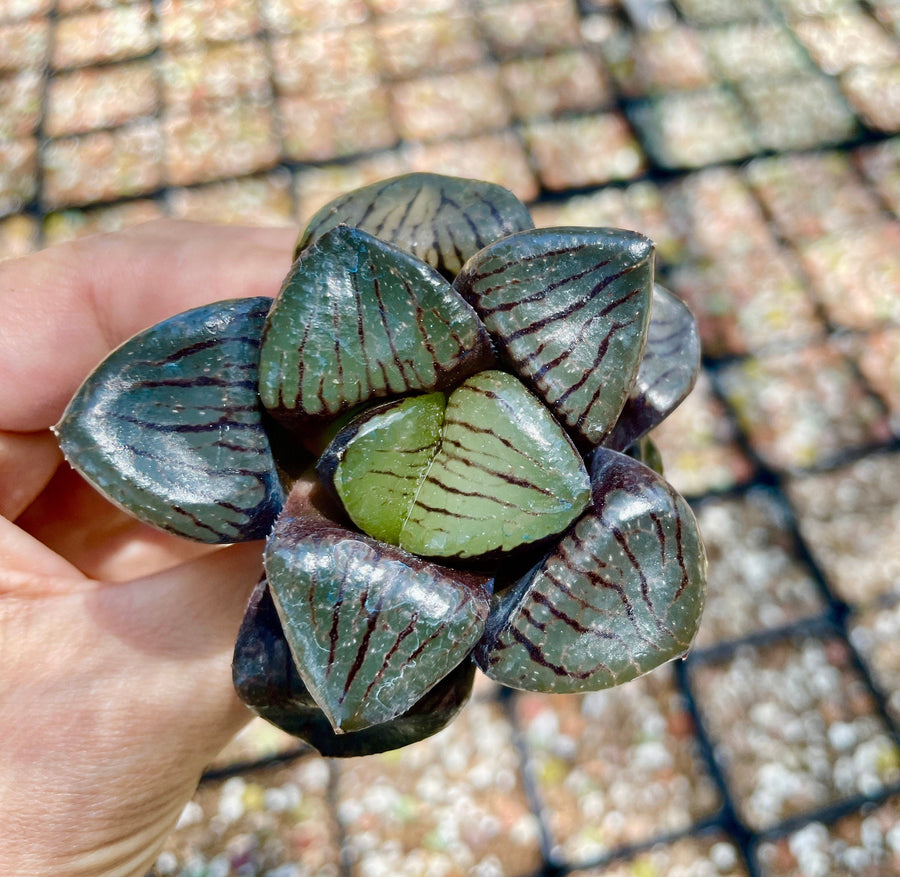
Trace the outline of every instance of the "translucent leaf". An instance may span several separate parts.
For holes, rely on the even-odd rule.
[[[357,731],[395,719],[409,709],[466,658],[481,635],[489,609],[491,579],[442,568],[395,548],[342,528],[313,521],[284,516],[276,524],[265,551],[266,573],[278,613],[303,683],[337,732]]]
[[[415,502],[419,489],[440,446],[446,399],[441,392],[401,400],[371,409],[339,433],[320,459],[317,470],[324,483],[332,487],[352,521],[361,529],[374,538],[407,548],[402,539],[403,527]]]
[[[491,363],[493,356],[487,334],[471,307],[429,266],[405,252],[357,229],[340,226],[319,237],[293,266],[271,310],[264,334],[260,365],[260,396],[267,409],[286,425],[308,422],[312,418],[331,418],[362,403],[386,396],[446,387]]]
[[[404,713],[391,720],[360,731],[337,734],[303,683],[296,668],[265,578],[253,590],[236,642],[232,666],[235,689],[242,700],[259,715],[288,733],[303,738],[326,757],[349,757],[373,754],[403,747],[432,735],[443,728],[455,717],[470,695],[474,678],[475,664],[470,660],[464,660]]]
[[[543,541],[562,531],[586,508],[591,491],[586,470],[574,445],[546,408],[515,378],[500,371],[485,371],[464,381],[446,400],[442,393],[406,399],[370,413],[348,427],[320,462],[319,471],[329,476],[350,517],[363,531],[423,556],[469,558],[507,552]]]
[[[706,561],[695,518],[685,500],[662,478],[644,465],[613,450],[598,449],[592,472],[593,506],[563,537],[551,553],[498,599],[474,658],[489,677],[514,688],[550,692],[575,692],[601,689],[628,681],[687,651],[696,632],[704,602]]]
[[[526,208],[512,193],[496,184],[428,173],[411,173],[366,186],[339,197],[317,212],[298,242],[295,257],[312,241],[333,227],[343,224],[363,229],[383,240],[391,242],[426,262],[449,279],[453,278],[467,259],[489,243],[514,232],[532,228],[533,222]]]
[[[257,397],[259,339],[271,299],[255,298],[214,303],[177,315],[137,335],[111,353],[85,381],[71,401],[55,430],[66,459],[111,501],[147,523],[202,542],[225,543],[264,538],[281,508],[283,497]]]
[[[556,228],[522,232],[492,244],[469,259],[453,285],[475,307],[508,365],[546,404],[582,445],[597,446],[615,424],[633,384],[643,352],[649,321],[653,281],[652,242],[637,233],[613,229]]]

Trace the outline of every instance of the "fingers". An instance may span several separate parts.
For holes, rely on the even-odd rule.
[[[3,572],[0,582],[0,595],[16,592],[29,596],[45,595],[49,586],[54,586],[60,582],[75,583],[83,577],[79,570],[59,555],[22,529],[0,516],[0,568]]]
[[[16,520],[19,526],[87,576],[111,582],[127,581],[167,569],[214,550],[215,546],[199,543],[170,534],[141,522],[112,504],[67,465],[63,463],[38,499]]]
[[[10,695],[13,681],[21,693],[8,702],[0,696],[5,708],[24,710],[21,726],[0,709],[0,729],[22,731],[25,761],[39,760],[57,750],[71,760],[72,746],[110,747],[104,758],[84,763],[99,765],[125,757],[118,746],[141,743],[146,768],[158,769],[158,760],[183,759],[188,752],[194,769],[199,770],[248,717],[233,691],[230,668],[232,651],[249,594],[262,573],[261,544],[251,543],[221,549],[162,574],[120,584],[88,583],[47,556],[35,580],[46,575],[48,587],[0,594],[0,664],[5,668],[0,695]],[[85,738],[75,741],[51,716],[73,722],[76,717],[64,707],[76,704],[88,725],[68,730]],[[61,590],[55,582],[68,577],[76,587]],[[26,720],[29,711],[47,712],[45,723],[35,715]],[[24,548],[11,534],[11,549]],[[46,738],[40,746],[33,736],[39,732]],[[0,527],[15,529],[7,522],[0,522]]]
[[[120,684],[134,700],[133,709],[152,710],[145,725],[158,724],[157,733],[182,736],[160,744],[167,758],[180,753],[198,772],[250,717],[249,711],[238,699],[232,686],[231,661],[236,638],[251,590],[262,574],[262,545],[258,541],[220,549],[163,573],[99,590],[87,598],[86,606],[102,636],[120,656]],[[134,724],[125,710],[121,715],[128,725]]]
[[[28,434],[0,433],[0,516],[14,521],[35,499],[47,485],[62,460],[62,455],[54,436],[48,431]]]
[[[231,685],[231,654],[248,596],[261,572],[261,545],[254,543],[212,550],[200,545],[203,555],[162,572],[146,573],[181,559],[171,538],[122,518],[63,467],[48,432],[82,379],[112,347],[159,320],[202,303],[236,297],[275,295],[288,268],[295,232],[216,227],[168,221],[67,245],[0,266],[0,489],[21,482],[4,501],[3,509],[47,543],[0,519],[0,559],[10,562],[0,586],[0,727],[5,756],[0,765],[0,809],[17,814],[23,833],[11,840],[28,849],[27,830],[42,845],[59,836],[60,855],[77,856],[69,832],[47,830],[55,818],[60,826],[77,825],[83,854],[98,850],[119,829],[125,837],[158,835],[176,815],[207,762],[250,717]],[[50,809],[43,797],[29,794],[32,789],[54,789]],[[81,573],[131,580],[105,585]]]
[[[135,333],[167,317],[200,304],[223,299],[276,294],[288,270],[295,229],[253,229],[163,220],[111,235],[96,236],[0,264],[0,375],[0,431],[27,432],[45,429],[57,421],[67,401],[90,370],[114,347]]]

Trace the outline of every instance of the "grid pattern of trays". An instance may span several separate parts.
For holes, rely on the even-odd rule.
[[[153,873],[163,875],[523,877],[530,874],[635,877],[886,875],[900,871],[900,4],[893,0],[168,0],[0,0],[0,258],[165,214],[229,223],[300,224],[330,197],[353,186],[412,169],[481,177],[506,185],[531,206],[537,224],[611,225],[637,229],[656,240],[660,278],[695,309],[705,344],[704,370],[695,393],[657,432],[670,480],[693,501],[710,553],[710,593],[701,633],[689,658],[614,690],[579,697],[512,694],[482,680],[462,716],[439,736],[397,753],[339,763],[312,756],[258,721],[224,752],[184,813]]]

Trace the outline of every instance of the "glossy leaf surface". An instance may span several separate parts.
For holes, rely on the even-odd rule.
[[[701,347],[696,321],[687,306],[677,297],[657,283],[654,288],[652,312],[644,355],[634,384],[613,432],[604,444],[620,451],[639,439],[665,419],[687,396],[693,388],[700,370]]]
[[[357,731],[389,721],[406,712],[467,656],[482,633],[489,608],[491,579],[452,571],[343,528],[287,516],[277,522],[265,551],[266,573],[278,612],[302,680],[336,731]]]
[[[313,418],[328,418],[379,397],[444,388],[492,362],[489,339],[473,310],[436,271],[411,255],[358,229],[340,226],[319,237],[293,266],[269,314],[262,345],[260,367],[260,398],[273,415],[289,425]]]
[[[326,757],[348,757],[368,755],[402,747],[432,735],[448,724],[456,715],[470,696],[476,665],[470,660],[464,660],[406,712],[392,720],[360,731],[336,734],[325,715],[315,702],[299,676],[266,582],[264,577],[253,590],[236,642],[232,666],[235,689],[242,700],[259,715],[288,733],[303,738]]]
[[[492,244],[469,259],[453,285],[474,306],[511,369],[541,398],[580,442],[590,447],[597,446],[612,428],[621,411],[637,373],[647,334],[653,285],[652,242],[637,233],[611,229],[558,228],[521,232]]]
[[[55,429],[67,460],[113,502],[147,523],[198,541],[222,544],[265,537],[284,501],[256,393],[260,336],[271,299],[253,298],[216,303],[185,312],[144,331],[113,351],[83,383]]]
[[[705,556],[694,516],[685,500],[662,478],[642,464],[613,450],[599,449],[592,469],[593,507],[570,530],[548,556],[499,598],[474,657],[489,677],[514,688],[550,692],[578,692],[605,688],[630,680],[687,651],[699,624],[705,590]]]
[[[295,258],[311,241],[340,224],[358,227],[411,253],[452,279],[466,260],[489,243],[514,232],[532,228],[533,223],[527,209],[510,191],[495,184],[428,173],[413,173],[383,181],[355,190],[332,201],[315,214],[298,243]]]
[[[587,506],[591,490],[583,462],[567,435],[544,407],[516,378],[499,371],[484,371],[464,381],[445,401],[442,393],[408,399],[364,417],[361,425],[350,425],[351,436],[338,438],[332,480],[352,520],[366,532],[423,556],[470,558],[511,551],[562,532]]]
[[[352,521],[366,533],[376,539],[404,547],[403,528],[417,497],[421,485],[440,446],[446,401],[443,392],[403,399],[371,410],[339,432],[320,460],[317,469],[324,482],[332,486]]]

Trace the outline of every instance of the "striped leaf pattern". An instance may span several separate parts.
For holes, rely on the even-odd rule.
[[[260,396],[267,409],[288,426],[307,423],[312,419],[329,418],[376,398],[443,388],[488,365],[493,357],[488,336],[473,310],[436,271],[398,248],[357,229],[339,225],[319,238],[293,266],[270,312],[263,338],[260,365]]]
[[[428,173],[413,173],[383,181],[355,190],[332,201],[315,214],[298,242],[295,258],[314,240],[330,229],[343,224],[363,229],[381,239],[395,244],[426,262],[451,280],[469,257],[488,244],[513,232],[533,228],[533,222],[525,206],[508,190],[495,184]]]
[[[601,689],[628,681],[687,651],[698,626],[704,598],[706,561],[695,519],[686,501],[656,473],[631,458],[605,448],[597,451],[592,473],[593,501],[591,510],[580,519],[543,561],[501,596],[491,615],[485,635],[474,655],[486,675],[513,688],[550,692],[577,692]]]
[[[326,484],[331,484],[353,522],[366,533],[374,538],[405,547],[402,537],[403,526],[415,501],[419,488],[440,445],[446,399],[442,392],[400,400],[371,409],[339,433],[320,459],[316,469]]]
[[[401,544],[410,551],[427,556],[470,558],[511,551],[521,546],[536,543],[563,531],[583,511],[589,499],[589,481],[582,460],[566,434],[538,400],[516,378],[499,371],[485,371],[467,380],[448,398],[440,447],[423,479],[402,530]]]
[[[268,541],[264,559],[267,577],[281,622],[303,682],[337,732],[357,731],[387,722],[406,712],[469,654],[482,633],[489,609],[491,582],[488,578],[452,571],[346,529],[309,520],[285,516],[278,521]]]
[[[260,337],[271,298],[250,298],[207,305],[173,317],[132,338],[110,354],[86,380],[68,406],[55,430],[66,459],[109,499],[144,522],[201,542],[224,543],[264,538],[281,508],[283,496],[256,395]]]
[[[542,541],[563,531],[587,506],[591,492],[588,476],[575,446],[546,409],[516,378],[499,371],[484,371],[463,382],[445,401],[442,393],[408,399],[364,416],[361,424],[348,427],[349,436],[336,438],[336,448],[324,454],[325,465],[333,470],[333,484],[352,520],[366,532],[423,556],[466,559],[507,552]]]
[[[467,262],[453,285],[475,307],[508,365],[549,407],[580,443],[596,447],[613,427],[635,379],[645,342],[650,314],[653,281],[652,242],[637,233],[613,229],[556,228],[522,232],[489,245]]]
[[[475,663],[465,659],[404,713],[392,720],[359,731],[337,734],[303,683],[296,668],[265,577],[252,592],[237,638],[232,665],[234,686],[241,699],[259,715],[288,733],[304,739],[326,757],[352,757],[373,754],[402,747],[430,736],[443,728],[455,717],[470,695],[474,679]]]
[[[688,308],[680,299],[657,283],[654,287],[652,311],[645,350],[635,382],[612,434],[605,443],[608,447],[623,450],[639,439],[665,419],[691,392],[700,370],[701,347],[696,321]]]

